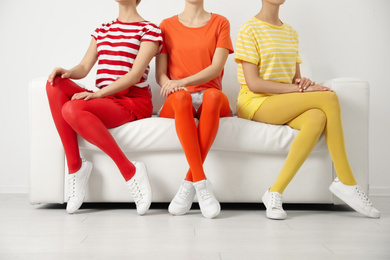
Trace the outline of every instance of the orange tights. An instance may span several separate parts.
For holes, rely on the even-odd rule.
[[[213,143],[219,128],[219,118],[224,117],[231,116],[231,112],[228,99],[224,93],[216,89],[207,89],[203,95],[203,102],[197,112],[195,110],[192,104],[192,99],[191,95],[188,91],[182,90],[174,93],[169,96],[165,102],[160,114],[161,117],[171,118],[175,118],[176,131],[186,157],[190,168],[185,179],[188,181],[197,182],[206,179],[203,167],[203,163]],[[198,129],[194,120],[194,116],[199,119]]]

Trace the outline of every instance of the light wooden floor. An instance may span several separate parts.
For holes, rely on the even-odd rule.
[[[390,259],[390,197],[375,197],[371,199],[383,215],[379,220],[366,218],[342,206],[285,205],[289,219],[282,221],[267,220],[263,205],[239,205],[241,206],[222,205],[223,210],[218,218],[212,220],[203,218],[197,209],[184,216],[176,217],[169,215],[166,209],[167,205],[157,205],[144,216],[137,216],[132,204],[91,204],[83,206],[76,214],[70,215],[66,213],[64,205],[29,205],[27,194],[0,194],[0,259],[37,259],[41,260],[78,259],[176,259],[185,260],[189,259],[204,260],[296,259]]]

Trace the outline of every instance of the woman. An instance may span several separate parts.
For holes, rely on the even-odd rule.
[[[114,21],[94,30],[89,47],[82,61],[76,66],[69,70],[56,67],[49,76],[46,88],[52,115],[65,151],[69,173],[69,197],[66,210],[70,213],[77,211],[83,202],[86,187],[92,168],[92,163],[80,158],[77,134],[98,147],[114,160],[124,178],[137,207],[138,214],[143,215],[149,209],[152,196],[145,165],[141,162],[130,162],[121,150],[108,130],[126,123],[151,116],[152,112],[151,92],[147,80],[149,69],[149,62],[157,54],[162,38],[160,29],[155,25],[143,19],[138,13],[136,8],[141,0],[116,0],[119,5],[119,17]],[[99,89],[95,92],[87,91],[69,79],[83,79],[90,71],[97,60],[98,62],[96,85]]]
[[[298,37],[296,31],[279,19],[279,8],[286,0],[263,0],[261,11],[242,26],[237,38],[236,53],[235,59],[238,64],[238,77],[241,87],[237,104],[237,112],[239,117],[260,122],[272,124],[286,124],[295,129],[300,130],[292,144],[286,160],[274,184],[265,193],[262,200],[266,207],[266,214],[269,219],[286,219],[286,214],[282,206],[282,193],[311,152],[320,136],[324,132],[329,150],[338,176],[330,186],[330,191],[357,211],[369,217],[380,218],[380,212],[375,208],[357,184],[352,172],[347,158],[342,127],[339,102],[337,96],[331,89],[319,85],[307,78],[301,77],[299,65],[301,61],[298,51]]]
[[[205,11],[203,0],[186,0],[184,12],[164,20],[160,25],[164,40],[164,46],[161,53],[156,60],[156,79],[161,88],[161,95],[167,98],[160,112],[160,117],[175,118],[176,131],[187,159],[190,168],[178,191],[169,206],[169,212],[174,215],[181,215],[187,213],[191,206],[196,193],[202,214],[207,218],[214,218],[220,213],[220,205],[213,194],[210,181],[206,178],[203,167],[203,163],[218,131],[220,117],[232,116],[228,99],[222,92],[222,79],[224,66],[229,54],[234,52],[230,37],[230,24],[225,17]],[[195,123],[194,117],[199,119],[198,128]]]

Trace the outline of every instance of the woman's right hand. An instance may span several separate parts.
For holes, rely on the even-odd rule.
[[[62,77],[60,78],[69,78],[70,76],[70,71],[60,67],[56,67],[51,73],[48,77],[48,82],[53,85],[54,78],[59,75]]]

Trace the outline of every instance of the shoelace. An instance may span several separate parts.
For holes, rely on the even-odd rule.
[[[129,187],[130,189],[131,194],[136,204],[138,204],[143,198],[143,197],[137,182],[134,180],[130,185]]]
[[[186,200],[190,192],[186,187],[181,186],[179,190],[179,192],[178,196],[183,199]]]
[[[365,193],[362,191],[360,186],[358,184],[355,188],[357,193],[362,201],[363,201],[364,204],[368,206],[372,206],[373,205]]]
[[[275,208],[281,210],[282,210],[282,197],[280,196],[275,195],[277,194],[272,193],[271,192],[270,197],[271,195],[270,208]]]
[[[205,188],[204,188],[200,190],[199,193],[200,197],[202,200],[206,200],[210,198],[211,198],[211,197],[208,190]]]
[[[76,197],[76,178],[74,174],[72,174],[69,179],[70,192],[69,197],[69,198],[73,198]]]

